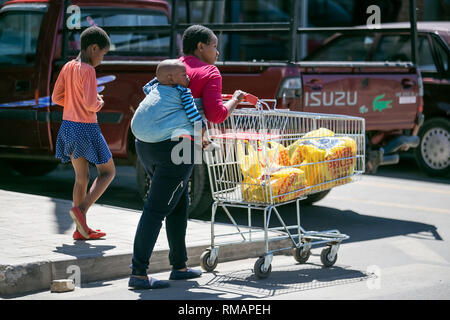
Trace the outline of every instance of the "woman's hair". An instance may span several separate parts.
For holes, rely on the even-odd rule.
[[[89,46],[93,44],[97,44],[101,50],[107,47],[109,48],[110,46],[110,39],[106,32],[101,28],[96,26],[91,26],[82,32],[81,35],[80,39],[81,43],[81,50],[86,50]]]
[[[185,54],[192,54],[197,48],[197,44],[200,42],[207,44],[209,44],[211,39],[214,34],[212,30],[208,28],[201,25],[192,25],[185,30],[183,34],[182,40],[183,52]]]

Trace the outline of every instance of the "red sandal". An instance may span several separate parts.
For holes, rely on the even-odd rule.
[[[78,207],[74,207],[70,209],[70,215],[76,224],[77,228],[77,229],[81,235],[85,238],[89,238],[89,230],[90,230],[86,223],[85,217],[84,215]]]
[[[76,240],[93,240],[98,239],[107,235],[103,231],[102,233],[100,229],[95,230],[95,231],[89,228],[89,237],[87,238],[83,237],[83,236],[77,229],[73,234],[73,239]]]

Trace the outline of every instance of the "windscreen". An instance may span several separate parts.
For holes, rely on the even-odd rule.
[[[68,30],[68,50],[69,54],[74,55],[78,54],[80,47],[80,39],[81,31],[90,26],[98,26],[104,28],[110,37],[111,45],[108,55],[116,55],[137,56],[141,55],[152,56],[164,56],[169,54],[170,46],[169,30],[157,31],[151,31],[151,29],[145,29],[145,27],[162,26],[169,24],[167,15],[163,12],[152,10],[142,10],[122,8],[90,7],[80,7],[80,16],[81,29]]]
[[[0,64],[25,65],[29,65],[34,64],[35,60],[37,44],[43,17],[47,9],[47,5],[36,5],[26,4],[24,5],[7,5],[0,10]]]

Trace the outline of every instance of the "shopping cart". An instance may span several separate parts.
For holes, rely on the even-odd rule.
[[[211,222],[211,245],[201,256],[201,267],[208,272],[213,271],[218,263],[219,247],[224,244],[233,244],[235,240],[218,244],[215,239],[232,235],[240,235],[238,242],[254,242],[256,232],[262,232],[264,236],[264,255],[257,260],[254,266],[254,273],[259,278],[270,276],[273,254],[282,250],[292,250],[294,258],[300,263],[305,263],[310,256],[312,245],[328,244],[321,252],[321,260],[324,266],[329,267],[335,264],[340,243],[350,237],[336,230],[316,231],[307,231],[302,228],[300,217],[300,201],[313,193],[326,191],[331,188],[358,180],[364,171],[365,159],[365,123],[363,118],[339,115],[307,113],[276,109],[276,100],[263,100],[247,93],[244,104],[252,105],[251,108],[236,109],[227,120],[220,124],[210,124],[207,131],[209,138],[221,147],[205,154],[213,200]],[[221,207],[237,230],[236,233],[215,234],[215,220],[218,207]],[[297,225],[287,226],[278,210],[278,206],[296,202]],[[235,207],[248,209],[248,228],[238,225],[227,208]],[[252,212],[263,210],[264,228],[252,227]],[[269,242],[290,238],[290,247],[269,250]],[[272,213],[276,216],[280,226],[270,227]],[[230,99],[231,95],[224,95],[224,100]]]

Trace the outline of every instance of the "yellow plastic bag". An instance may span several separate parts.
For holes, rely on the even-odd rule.
[[[267,175],[263,175],[257,179],[254,179],[248,176],[244,179],[242,187],[242,195],[244,199],[249,202],[266,203],[278,203],[294,199],[305,193],[306,181],[304,172],[302,170],[295,168],[282,168]]]
[[[243,175],[256,179],[261,176],[261,174],[276,170],[282,167],[289,166],[290,162],[288,155],[287,150],[283,145],[273,141],[268,141],[268,145],[260,147],[256,151],[253,146],[246,141],[241,141],[237,140],[237,151],[239,164]],[[245,153],[245,144],[247,147],[248,154]]]
[[[274,141],[268,141],[270,148],[267,149],[267,153],[269,164],[268,162],[270,168],[271,164],[275,164],[275,165],[280,167],[289,166],[290,162],[287,149],[281,144]]]
[[[336,137],[333,131],[323,128],[309,132],[286,148],[282,144],[269,140],[267,145],[263,145],[258,141],[258,150],[246,141],[237,141],[238,160],[243,175],[243,179],[241,192],[244,199],[249,202],[269,203],[277,203],[294,199],[308,192],[326,190],[338,185],[350,182],[356,165],[356,142],[350,137]],[[245,143],[247,147],[247,155],[245,151]],[[295,165],[299,167],[289,167]]]
[[[355,140],[349,137],[339,137],[339,142],[332,148],[327,152],[325,159],[327,163],[329,178],[334,179],[341,178],[353,174],[356,164],[356,156],[357,148]]]
[[[348,179],[326,183],[325,182],[353,175],[356,164],[356,143],[352,138],[346,137],[329,137],[314,141],[309,141],[302,149],[305,154],[305,157],[301,167],[305,172],[308,185],[312,187],[311,191],[315,191],[328,189],[340,184],[349,182]]]
[[[252,145],[246,142],[248,154],[245,153],[245,146],[243,141],[237,140],[237,154],[239,163],[242,173],[244,177],[248,177],[256,179],[261,175],[264,169],[264,166],[257,152]]]
[[[302,190],[306,187],[307,183],[304,172],[302,170],[295,168],[284,168],[272,173],[270,178],[271,182],[272,196],[278,196],[274,202],[276,203],[284,201],[288,201],[296,198],[300,196],[305,193],[305,190]]]
[[[305,144],[309,141],[315,141],[323,137],[334,137],[334,132],[328,129],[324,128],[319,128],[319,129],[311,131],[307,133],[301,138],[297,140],[287,148],[289,160],[291,165],[298,165],[305,161],[312,162],[314,159],[311,158],[307,159],[309,153],[307,148],[305,148]],[[317,159],[319,161],[323,161],[323,157],[318,154]]]
[[[332,131],[328,129],[324,128],[320,128],[315,130],[314,130],[307,133],[301,138],[305,139],[309,139],[327,137],[331,137],[335,136],[335,133]]]

